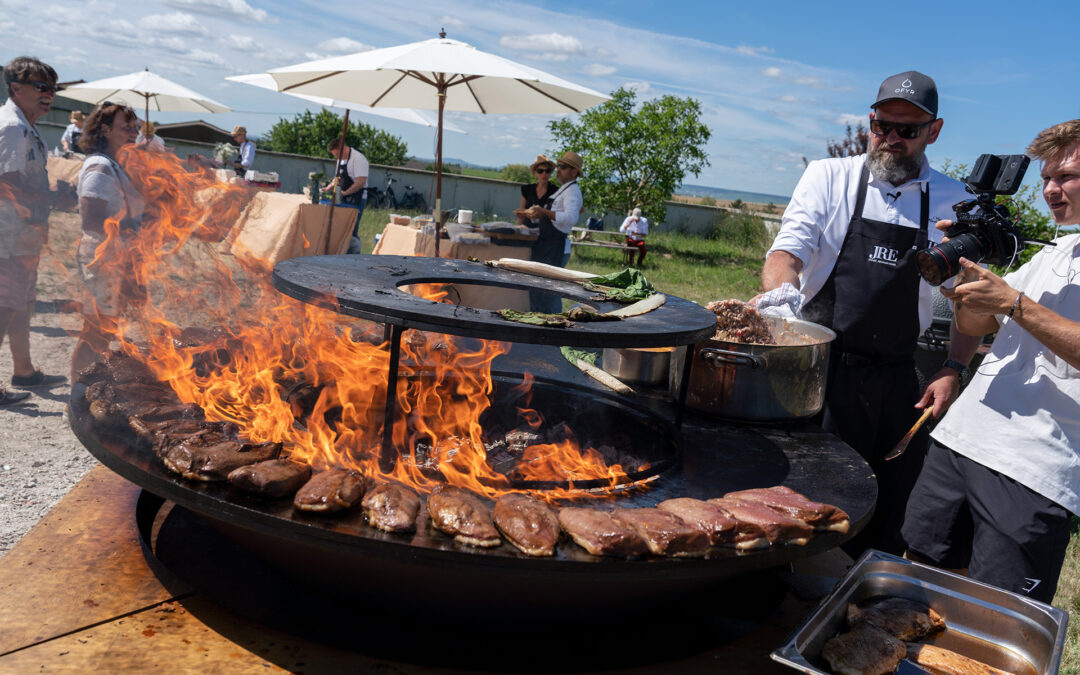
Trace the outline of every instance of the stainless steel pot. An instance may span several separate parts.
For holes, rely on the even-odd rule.
[[[765,317],[774,336],[786,344],[772,345],[745,344],[713,339],[693,346],[693,363],[686,403],[689,408],[717,416],[737,420],[775,422],[809,417],[818,413],[823,407],[830,345],[837,336],[831,329],[806,321]],[[677,347],[674,353],[669,380],[671,394],[677,397],[688,347]],[[806,336],[801,341],[795,336]]]
[[[606,348],[602,350],[601,365],[603,370],[625,382],[651,385],[662,384],[667,377],[674,348]]]

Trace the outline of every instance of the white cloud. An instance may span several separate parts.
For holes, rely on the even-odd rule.
[[[324,59],[329,58],[327,54],[322,54],[310,51],[304,52],[304,58],[310,61],[320,60]]]
[[[783,74],[780,68],[773,66],[765,68],[762,72],[765,76],[774,78],[778,78]]]
[[[195,17],[190,14],[179,12],[174,13],[150,15],[141,18],[138,23],[139,27],[146,30],[164,32],[183,35],[191,35],[205,37],[210,33],[205,27],[201,25]]]
[[[860,124],[866,125],[868,119],[866,115],[861,115],[848,113],[844,113],[835,119],[836,124],[856,126]]]
[[[557,33],[549,33],[545,34],[517,35],[508,35],[500,38],[500,46],[521,51],[538,52],[548,55],[562,55],[564,59],[569,56],[583,54],[585,50],[581,42],[576,37],[564,35]]]
[[[14,34],[16,26],[15,22],[7,20],[0,20],[0,33],[7,34]]]
[[[438,19],[439,26],[453,28],[459,30],[464,30],[468,25],[463,21],[457,18],[444,15]]]
[[[754,47],[745,45],[741,45],[736,48],[737,53],[748,56],[754,56],[760,54],[769,54],[774,53],[774,49],[766,46]]]
[[[244,35],[234,34],[228,34],[222,41],[225,46],[241,51],[254,53],[260,50],[261,46],[253,37]]]
[[[233,17],[255,22],[265,22],[269,16],[265,10],[252,8],[245,0],[166,0],[167,5],[213,16],[222,17]]]
[[[368,51],[374,49],[373,47],[347,37],[337,37],[318,43],[317,48],[327,52],[339,54],[349,54],[364,51]]]
[[[152,64],[154,70],[160,72],[167,72],[179,74],[187,77],[194,78],[197,76],[196,72],[192,69],[184,65],[179,64],[172,60],[163,60]]]
[[[652,87],[650,83],[641,81],[636,82],[629,82],[624,85],[624,87],[634,90],[640,98],[651,98],[659,95],[659,92]]]
[[[617,69],[614,67],[609,65],[593,63],[586,66],[583,69],[586,74],[593,76],[607,76],[615,73]]]
[[[116,46],[131,47],[145,47],[143,40],[138,36],[138,32],[135,26],[126,20],[108,20],[101,23],[90,26],[87,30],[88,35],[96,41]]]
[[[772,169],[773,169],[773,171],[781,172],[785,172],[788,170],[787,167],[780,165],[774,165]]]
[[[822,89],[823,85],[819,78],[814,76],[803,76],[795,79],[794,82],[797,84],[809,86]]]
[[[798,98],[792,95],[789,94],[781,96],[780,100],[784,102],[797,102]]]
[[[192,49],[180,55],[182,59],[196,64],[219,68],[225,68],[227,64],[225,60],[218,54],[199,49]]]

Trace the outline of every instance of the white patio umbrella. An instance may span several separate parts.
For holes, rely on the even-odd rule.
[[[330,98],[300,94],[293,92],[282,92],[294,97],[325,107],[339,108],[365,114],[403,121],[428,127],[436,127],[438,123],[435,115],[427,111],[410,108],[376,108],[358,103]],[[225,77],[226,80],[250,85],[269,90],[277,91],[277,83],[269,73],[257,73],[253,74]],[[444,124],[444,129],[458,133],[467,134],[465,130],[450,124]]]
[[[232,111],[228,107],[181,85],[146,70],[70,86],[61,91],[59,95],[78,101],[88,102],[97,105],[106,101],[123,104],[136,108],[143,107],[148,120],[151,108],[156,111],[224,113]]]
[[[581,111],[608,100],[608,96],[541,71],[477,49],[465,43],[447,38],[440,31],[440,38],[277,68],[269,71],[281,92],[345,99],[373,107],[438,109],[435,216],[437,228],[441,226],[442,135],[444,110],[505,114],[514,113],[553,114]]]

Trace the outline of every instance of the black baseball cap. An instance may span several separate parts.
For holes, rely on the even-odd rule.
[[[904,100],[937,118],[938,108],[938,95],[935,82],[929,77],[916,71],[908,71],[886,78],[882,83],[879,89],[877,100],[871,107],[875,108],[887,101],[894,100]]]

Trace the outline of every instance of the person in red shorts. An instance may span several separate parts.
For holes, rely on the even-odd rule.
[[[640,208],[635,207],[619,228],[619,231],[627,235],[626,244],[637,248],[637,259],[636,266],[640,268],[647,252],[645,242],[645,238],[648,233],[649,225],[647,219],[642,216],[642,212]]]

